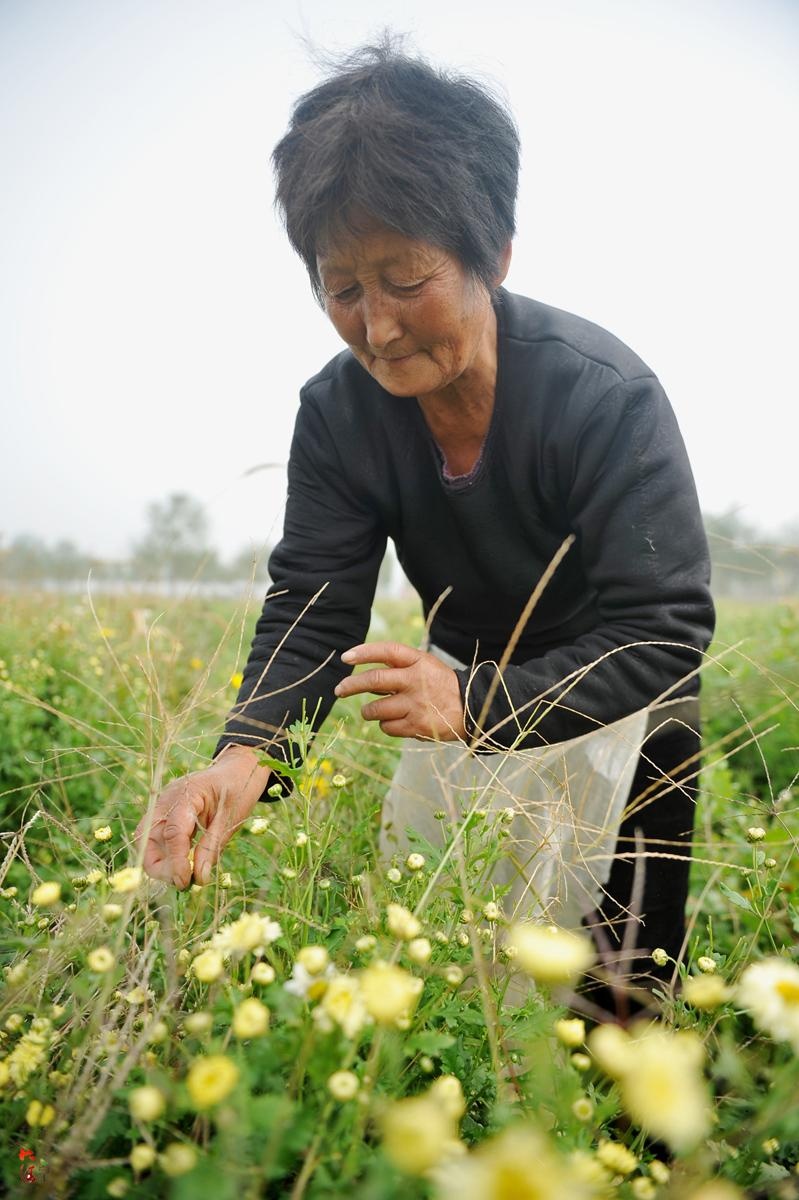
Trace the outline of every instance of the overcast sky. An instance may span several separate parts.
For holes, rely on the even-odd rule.
[[[244,472],[287,457],[300,384],[340,348],[274,215],[269,152],[285,128],[293,100],[319,78],[301,38],[331,49],[351,48],[385,25],[412,34],[414,47],[430,58],[491,80],[505,91],[522,131],[523,167],[513,264],[506,287],[595,320],[632,346],[662,380],[680,421],[706,512],[736,506],[743,517],[772,530],[799,516],[797,382],[797,169],[799,5],[786,0],[531,0],[520,3],[407,0],[0,0],[0,394],[3,450],[0,477],[0,545],[24,530],[109,555],[123,555],[142,527],[146,502],[183,489],[205,503],[222,553],[276,539],[282,524],[284,471]]]

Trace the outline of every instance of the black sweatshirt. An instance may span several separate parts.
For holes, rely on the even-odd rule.
[[[693,478],[673,411],[656,376],[625,344],[592,322],[500,288],[496,296],[498,365],[495,402],[481,460],[473,476],[451,482],[444,478],[440,454],[417,401],[388,394],[346,350],[303,386],[290,454],[284,534],[268,560],[271,580],[237,699],[215,753],[231,742],[264,746],[274,757],[287,762],[284,730],[301,715],[303,698],[316,730],[334,703],[333,687],[352,670],[338,658],[343,650],[364,641],[386,539],[391,537],[408,578],[421,596],[424,613],[451,587],[432,624],[429,640],[471,667],[457,671],[470,735],[491,731],[478,745],[478,753],[563,741],[628,715],[667,693],[670,698],[698,693],[697,668],[714,629],[708,551]],[[570,533],[575,539],[525,625],[480,730],[475,724],[509,638],[541,574]]]

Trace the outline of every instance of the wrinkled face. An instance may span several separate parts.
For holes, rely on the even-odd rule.
[[[442,389],[475,369],[484,356],[492,354],[493,316],[488,290],[465,271],[458,259],[445,250],[380,227],[364,234],[342,236],[320,253],[317,260],[327,316],[363,367],[390,393],[397,396],[424,396]]]

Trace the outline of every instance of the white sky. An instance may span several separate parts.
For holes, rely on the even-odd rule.
[[[241,474],[261,462],[286,460],[300,385],[340,348],[273,213],[269,152],[285,129],[292,101],[319,78],[299,38],[303,32],[324,48],[351,48],[385,25],[413,34],[413,46],[432,59],[487,77],[504,87],[522,131],[523,169],[514,260],[506,287],[588,317],[627,341],[660,377],[678,414],[706,512],[737,506],[744,518],[773,529],[799,516],[797,480],[797,169],[799,5],[786,0],[540,0],[490,5],[466,0],[338,0],[0,0],[0,397],[3,437],[0,479],[0,536],[4,542],[25,530],[109,555],[123,555],[142,528],[145,504],[181,489],[207,504],[216,543],[225,554],[280,534],[285,477],[282,471]]]

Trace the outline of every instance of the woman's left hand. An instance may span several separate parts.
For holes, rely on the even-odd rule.
[[[391,736],[448,741],[467,738],[463,717],[463,706],[458,679],[454,671],[433,655],[401,643],[378,642],[358,645],[342,654],[342,661],[352,665],[380,663],[386,666],[351,676],[341,681],[334,690],[337,697],[366,693],[378,693],[386,698],[367,703],[361,710],[364,720],[378,720],[382,730]]]

